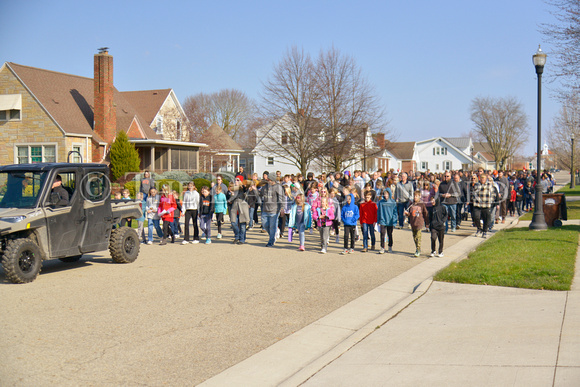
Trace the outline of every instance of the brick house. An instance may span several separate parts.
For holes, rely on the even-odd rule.
[[[125,131],[140,153],[141,159],[141,168],[160,172],[173,169],[192,171],[197,171],[199,163],[199,149],[206,145],[189,142],[187,119],[172,89],[131,92],[120,92],[113,86],[113,57],[103,50],[94,56],[94,79],[5,62],[0,69],[0,164],[67,161],[70,150],[81,154],[84,162],[107,162],[109,149],[119,130]],[[70,161],[80,161],[78,154],[72,153]]]

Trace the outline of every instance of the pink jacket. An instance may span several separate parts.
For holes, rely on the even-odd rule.
[[[313,218],[317,223],[318,227],[325,226],[330,226],[332,225],[332,221],[335,217],[334,212],[334,206],[330,205],[326,210],[324,210],[320,207],[314,208],[312,212],[313,212]],[[321,217],[325,217],[325,221],[322,220]]]

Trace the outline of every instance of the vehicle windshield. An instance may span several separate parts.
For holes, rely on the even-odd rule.
[[[40,193],[46,177],[46,172],[36,172],[14,171],[12,172],[0,172],[0,208],[34,208],[37,204]]]

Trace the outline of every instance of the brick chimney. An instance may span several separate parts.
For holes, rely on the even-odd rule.
[[[376,137],[377,145],[380,149],[384,149],[385,147],[385,134],[383,133],[376,133]]]
[[[113,57],[108,54],[108,48],[100,48],[98,54],[94,54],[94,130],[102,140],[106,142],[110,145],[113,141],[116,134],[116,110],[113,101],[114,94],[113,75]]]

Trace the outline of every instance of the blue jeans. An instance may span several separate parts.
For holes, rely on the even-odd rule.
[[[405,203],[397,203],[397,209],[399,225],[401,227],[403,227],[405,219],[404,212],[407,207],[407,202],[403,202]]]
[[[239,217],[236,217],[231,223],[232,228],[234,233],[234,238],[235,240],[239,240],[241,242],[245,242],[246,240],[246,223],[239,223]]]
[[[457,204],[444,204],[447,210],[448,216],[450,219],[452,231],[456,229],[456,214]],[[446,219],[445,226],[445,232],[448,232],[449,224],[449,219]]]
[[[304,246],[305,242],[305,224],[303,223],[299,225],[296,225],[296,229],[299,235],[299,240],[300,246]]]
[[[368,249],[368,238],[370,232],[371,241],[371,245],[374,246],[376,242],[374,225],[372,224],[367,224],[363,223],[362,225],[363,239],[363,248]]]
[[[269,240],[267,244],[270,247],[274,245],[277,226],[278,224],[278,218],[279,214],[277,213],[263,213],[262,216],[263,224],[263,228],[268,232],[269,236]]]
[[[152,242],[153,240],[153,228],[155,228],[157,233],[158,237],[161,238],[163,237],[163,233],[160,226],[160,220],[158,219],[148,219],[148,241]]]
[[[249,210],[249,216],[250,220],[248,226],[248,228],[252,228],[253,227],[254,219],[254,213],[256,209],[252,207]]]

